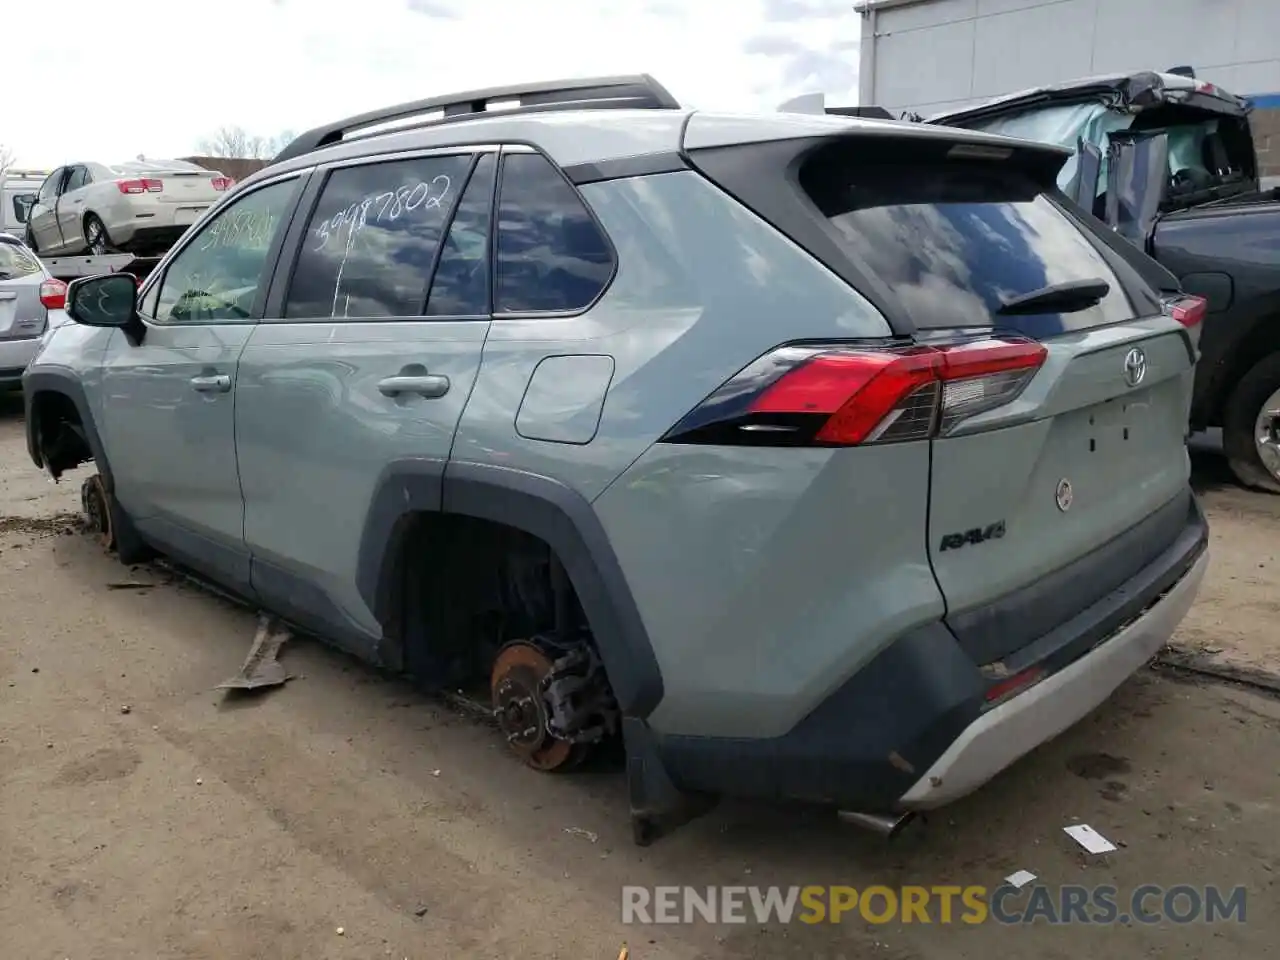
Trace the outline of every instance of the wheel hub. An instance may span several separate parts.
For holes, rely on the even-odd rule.
[[[1255,426],[1255,447],[1262,464],[1274,479],[1280,480],[1280,389],[1268,397],[1258,414]]]
[[[528,766],[541,770],[554,770],[570,761],[573,745],[567,741],[557,739],[549,733],[547,705],[541,691],[542,681],[552,670],[552,660],[534,645],[522,641],[508,644],[497,655],[491,675],[491,693],[494,716],[502,733],[510,746]]]
[[[114,542],[108,498],[100,476],[96,474],[86,480],[82,486],[82,507],[88,529],[104,547],[109,549]]]

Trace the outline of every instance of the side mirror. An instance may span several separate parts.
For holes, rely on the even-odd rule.
[[[117,273],[73,280],[67,288],[66,301],[66,310],[71,319],[83,325],[95,327],[111,327],[135,330],[140,323],[137,311],[137,281],[131,274]]]
[[[24,224],[28,221],[32,207],[36,204],[37,194],[32,193],[15,195],[14,200],[16,209],[17,221]]]

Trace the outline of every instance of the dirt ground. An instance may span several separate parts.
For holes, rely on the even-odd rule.
[[[632,958],[941,958],[1195,957],[1247,960],[1272,954],[1280,930],[1275,882],[1280,866],[1280,701],[1266,692],[1154,668],[1130,680],[1100,711],[969,798],[888,843],[816,812],[726,804],[647,850],[631,845],[622,777],[615,768],[556,778],[528,772],[508,757],[492,730],[312,642],[293,641],[283,656],[296,681],[261,698],[229,705],[212,687],[236,671],[255,627],[252,615],[145,568],[131,574],[73,529],[80,477],[54,487],[28,464],[17,404],[0,406],[0,956],[7,960],[166,960],[173,958],[615,958],[625,942]],[[626,926],[620,921],[622,885],[997,884],[1016,869],[1029,869],[1047,884],[1247,886],[1247,923],[1094,927],[904,924]],[[1280,500],[1236,490],[1210,456],[1197,464],[1197,479],[1215,534],[1210,578],[1178,641],[1202,656],[1263,669],[1280,661],[1274,572]],[[1083,854],[1062,830],[1085,821],[1121,847],[1103,857]]]

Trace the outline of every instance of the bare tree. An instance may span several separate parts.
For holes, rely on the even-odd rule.
[[[202,155],[225,158],[266,159],[273,157],[292,137],[287,133],[277,137],[265,137],[250,133],[240,126],[223,126],[210,137],[201,140],[198,145]]]
[[[15,155],[13,150],[4,144],[0,144],[0,178],[13,166],[15,159]]]

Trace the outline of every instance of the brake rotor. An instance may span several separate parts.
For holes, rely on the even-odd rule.
[[[540,683],[551,671],[552,663],[545,653],[532,644],[519,641],[505,645],[497,654],[491,674],[491,693],[495,719],[508,744],[528,766],[543,771],[555,770],[569,763],[573,755],[573,743],[552,737],[548,729],[547,707],[540,690]]]
[[[95,474],[84,481],[81,492],[82,498],[82,508],[88,530],[105,549],[110,549],[114,542],[114,534],[112,530],[108,496],[99,474]]]

